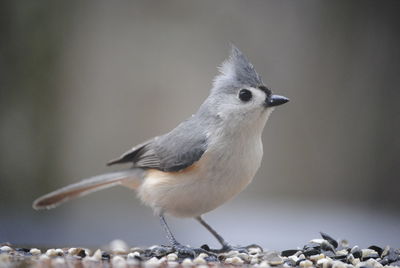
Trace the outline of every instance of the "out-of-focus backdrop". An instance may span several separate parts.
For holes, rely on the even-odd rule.
[[[52,211],[33,211],[30,204],[36,197],[83,178],[116,169],[106,167],[105,163],[131,147],[153,136],[165,133],[196,111],[208,94],[218,66],[228,55],[230,41],[239,47],[248,57],[271,89],[290,98],[291,102],[275,110],[264,132],[264,157],[262,165],[252,184],[234,200],[210,213],[204,217],[233,244],[257,243],[271,249],[292,248],[303,244],[323,230],[337,238],[347,238],[353,244],[367,246],[371,244],[400,246],[400,64],[400,1],[227,1],[9,1],[0,2],[0,242],[8,241],[15,244],[66,246],[98,246],[116,238],[122,238],[130,244],[148,246],[167,242],[157,219],[149,208],[142,205],[131,191],[123,188],[109,189],[66,204]],[[212,237],[193,220],[170,219],[170,224],[180,242],[197,246],[206,243],[217,246]]]

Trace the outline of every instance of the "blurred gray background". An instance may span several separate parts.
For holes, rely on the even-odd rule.
[[[324,231],[337,238],[347,238],[351,244],[366,246],[371,244],[400,246],[400,72],[400,1],[211,1],[0,1],[0,241],[23,245],[48,246],[99,246],[119,237],[130,244],[148,246],[167,242],[157,219],[149,208],[142,205],[131,191],[123,188],[109,189],[66,204],[55,210],[38,212],[31,209],[31,203],[38,196],[80,179],[119,168],[106,168],[105,163],[131,147],[153,136],[165,133],[196,111],[207,95],[218,66],[228,55],[230,42],[234,43],[247,55],[270,88],[292,99],[290,103],[275,110],[264,132],[264,157],[262,165],[252,184],[234,200],[210,213],[204,217],[233,244],[257,243],[270,249],[295,248],[318,236],[318,231]],[[193,220],[170,219],[170,224],[180,242],[197,246],[206,243],[217,246],[212,237]]]

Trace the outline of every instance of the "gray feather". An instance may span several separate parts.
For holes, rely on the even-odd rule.
[[[73,198],[80,197],[96,191],[111,187],[122,183],[123,180],[129,179],[136,180],[140,181],[142,176],[143,171],[139,169],[130,169],[128,170],[108,173],[92,177],[81,181],[77,183],[73,184],[67,186],[45,195],[35,200],[33,204],[33,209],[50,209],[55,207]]]
[[[120,163],[132,162],[134,167],[144,168],[145,169],[152,168],[167,172],[178,171],[187,168],[200,159],[207,148],[207,140],[205,130],[200,124],[196,123],[196,115],[183,122],[170,132],[162,136],[160,136],[141,144],[126,152],[121,157],[111,161],[107,164],[110,165]]]
[[[256,71],[254,67],[243,53],[236,47],[232,45],[231,51],[229,59],[224,62],[219,69],[221,74],[215,77],[214,82],[214,86],[213,90],[235,89],[244,85],[255,87],[258,87],[264,84],[263,83],[261,77]]]

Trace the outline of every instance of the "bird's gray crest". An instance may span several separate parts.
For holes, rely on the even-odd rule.
[[[260,75],[259,76],[254,67],[249,61],[245,55],[235,46],[231,44],[231,51],[230,56],[219,68],[220,74],[214,78],[214,90],[222,89],[233,88],[239,87],[245,85],[249,85],[255,87],[259,86],[263,84]]]

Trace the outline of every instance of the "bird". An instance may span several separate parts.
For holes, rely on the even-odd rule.
[[[172,248],[178,252],[194,256],[205,250],[185,246],[177,241],[166,221],[165,215],[181,218],[194,218],[212,234],[221,245],[220,251],[228,251],[235,248],[203,219],[203,214],[212,211],[237,195],[251,182],[261,164],[263,154],[262,133],[271,112],[278,106],[288,102],[289,98],[273,94],[270,88],[266,86],[262,79],[246,56],[235,46],[231,44],[230,56],[218,67],[219,71],[213,81],[209,95],[194,114],[167,133],[150,139],[134,147],[106,165],[123,164],[130,164],[130,168],[95,176],[67,186],[36,199],[33,203],[33,209],[50,209],[74,198],[118,185],[134,190],[141,201],[152,208],[158,217]]]

